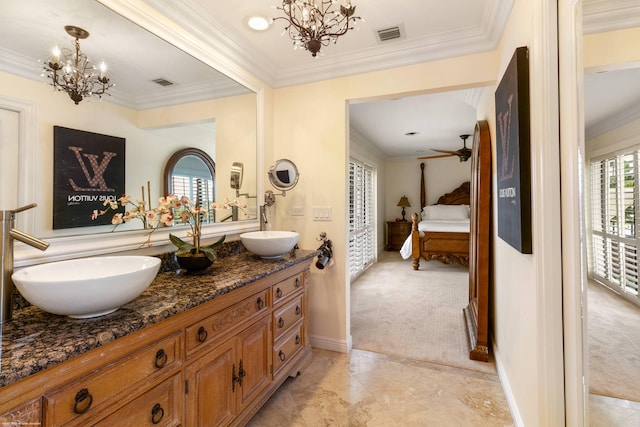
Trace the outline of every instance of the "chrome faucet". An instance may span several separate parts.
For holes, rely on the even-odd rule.
[[[14,266],[13,251],[13,240],[18,240],[26,244],[43,251],[47,249],[50,243],[48,243],[29,235],[14,228],[15,222],[15,215],[20,212],[36,207],[36,203],[33,203],[14,210],[0,210],[0,238],[1,244],[0,251],[0,255],[2,259],[2,273],[0,285],[0,309],[1,313],[0,322],[1,323],[12,318],[13,304],[14,284],[11,278]]]
[[[265,204],[260,206],[260,230],[263,231],[267,230],[267,225],[268,221],[267,216],[267,208],[268,208],[267,204]]]

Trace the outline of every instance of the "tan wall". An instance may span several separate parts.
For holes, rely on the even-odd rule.
[[[35,201],[38,205],[34,232],[40,237],[46,237],[105,231],[111,231],[112,227],[94,227],[87,229],[52,230],[53,194],[53,125],[125,138],[126,156],[126,192],[136,199],[141,198],[141,187],[150,181],[154,203],[164,192],[163,173],[165,163],[174,152],[182,148],[191,147],[199,148],[211,154],[217,164],[219,198],[235,198],[229,187],[230,166],[233,161],[244,161],[247,172],[242,188],[251,188],[254,194],[256,190],[256,158],[255,137],[256,133],[255,104],[255,95],[250,95],[178,106],[167,109],[156,109],[141,113],[109,102],[100,102],[94,99],[82,101],[77,107],[64,93],[54,92],[52,88],[42,83],[0,72],[0,94],[35,104],[37,113],[36,150],[34,174],[36,182]],[[183,125],[199,121],[215,121],[215,134],[209,135],[197,128],[181,127],[175,138],[168,138],[146,128],[154,128]],[[117,229],[140,228],[140,224],[124,224]],[[102,206],[94,206],[87,210],[88,214]]]
[[[494,52],[479,54],[314,83],[289,87],[275,90],[274,101],[274,158],[285,157],[295,161],[301,172],[300,184],[286,198],[278,199],[276,226],[301,231],[301,247],[316,247],[315,237],[322,231],[326,231],[334,244],[335,266],[321,271],[312,268],[311,311],[311,334],[316,344],[322,343],[327,347],[345,351],[350,343],[349,318],[349,282],[346,271],[347,238],[346,207],[348,193],[347,170],[348,160],[347,101],[401,94],[405,95],[483,86],[494,82],[497,71],[497,58]],[[287,217],[291,205],[304,206],[307,213],[314,206],[331,206],[333,218],[331,222],[314,222],[309,213],[304,217]],[[304,108],[313,99],[313,109]],[[273,159],[265,159],[267,165]]]

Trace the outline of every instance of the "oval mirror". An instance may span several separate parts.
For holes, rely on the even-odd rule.
[[[297,184],[299,177],[298,169],[294,163],[287,159],[281,159],[274,162],[271,166],[268,172],[270,183],[277,189],[283,191],[291,190]]]

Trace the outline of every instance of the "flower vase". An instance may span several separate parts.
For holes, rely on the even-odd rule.
[[[198,253],[191,252],[191,253],[176,255],[176,259],[181,268],[186,270],[191,273],[195,273],[202,272],[212,265],[213,261],[209,260],[206,255],[202,252]]]

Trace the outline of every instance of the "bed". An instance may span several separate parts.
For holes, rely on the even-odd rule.
[[[421,195],[421,212],[412,214],[412,232],[405,242],[401,251],[403,258],[411,257],[413,261],[413,269],[418,270],[421,257],[427,261],[437,260],[445,264],[454,263],[465,267],[469,267],[469,241],[470,221],[469,217],[470,193],[470,182],[464,182],[458,188],[440,197],[435,205],[424,206],[424,196]],[[421,181],[424,182],[424,168],[422,163]]]

